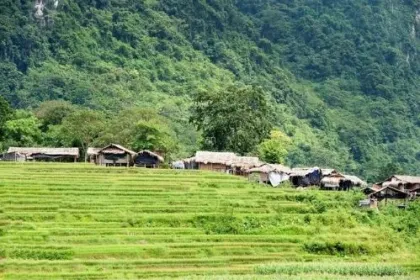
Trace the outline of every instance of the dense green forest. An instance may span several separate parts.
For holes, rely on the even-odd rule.
[[[155,148],[171,154],[173,158],[189,155],[203,143],[203,135],[190,120],[193,97],[205,92],[222,92],[230,87],[256,86],[265,94],[270,107],[270,121],[275,130],[263,146],[287,143],[281,150],[285,163],[292,165],[313,165],[335,167],[348,172],[359,174],[372,182],[382,171],[414,173],[420,169],[420,59],[419,55],[420,21],[420,0],[395,1],[391,0],[244,0],[238,1],[202,0],[5,0],[0,2],[0,94],[5,100],[0,102],[0,125],[2,148],[12,145],[98,145],[113,141],[135,148]],[[262,150],[260,146],[253,149],[254,153]],[[8,109],[7,102],[14,111]]]

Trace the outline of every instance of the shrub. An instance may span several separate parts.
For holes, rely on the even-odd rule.
[[[351,242],[331,241],[311,241],[303,243],[303,249],[307,252],[317,254],[336,255],[340,256],[353,255],[367,255],[379,253],[392,250],[392,247],[384,246],[376,243],[374,246],[369,243],[355,243]]]

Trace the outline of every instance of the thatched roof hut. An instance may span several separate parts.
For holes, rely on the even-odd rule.
[[[97,155],[102,148],[88,147],[87,152],[86,151],[87,156],[92,156]]]
[[[280,164],[267,164],[267,163],[255,168],[250,169],[247,171],[249,175],[249,180],[253,180],[257,181],[257,180],[261,183],[271,184],[276,188],[281,182],[288,181],[291,170],[290,168]]]
[[[321,183],[321,188],[326,189],[348,190],[356,186],[359,187],[367,186],[367,183],[355,176],[351,175],[343,175],[337,172],[332,172],[331,175],[323,177],[321,180],[320,185]]]
[[[323,178],[322,178],[320,183],[322,189],[333,189],[331,190],[339,189],[345,180],[346,180],[344,176],[327,176]]]
[[[303,187],[314,185],[319,185],[321,180],[321,169],[317,167],[313,167],[311,168],[293,168],[290,173],[290,179],[291,183],[295,186],[305,186]]]
[[[252,168],[260,166],[264,163],[260,161],[258,157],[244,156],[237,156],[234,161],[228,163],[231,167],[240,169],[240,170],[244,171],[249,169]]]
[[[383,182],[376,184],[382,187],[390,187],[404,191],[412,192],[413,191],[420,189],[420,177],[416,176],[396,175],[394,175]]]
[[[344,176],[346,179],[351,181],[354,186],[361,187],[366,187],[368,185],[366,181],[364,181],[358,177],[353,175],[344,175]]]
[[[322,177],[323,176],[330,176],[334,174],[339,174],[336,169],[326,168],[321,168]]]
[[[262,164],[264,165],[254,168],[248,170],[248,173],[262,173],[267,174],[271,172],[275,172],[280,173],[290,174],[291,170],[289,167],[279,164]]]
[[[201,151],[197,151],[194,160],[196,163],[209,164],[220,164],[227,165],[235,161],[237,157],[235,153],[229,152],[219,152]]]
[[[99,152],[102,148],[90,147],[89,146],[86,152],[85,159],[86,162],[94,163],[97,163],[98,154]]]
[[[389,186],[385,186],[369,195],[369,197],[371,197],[375,198],[379,200],[388,199],[406,199],[411,195],[408,193],[393,187]]]
[[[195,156],[190,165],[194,168],[197,168],[201,170],[209,170],[221,172],[228,172],[231,168],[230,164],[234,162],[237,158],[236,154],[229,152],[217,152],[201,151],[197,151]]]
[[[147,150],[143,150],[139,152],[138,152],[136,156],[134,161],[136,166],[140,166],[144,167],[153,168],[157,167],[164,162],[164,158],[158,154],[154,152]]]
[[[123,154],[127,153],[134,156],[135,154],[136,156],[136,152],[133,151],[122,146],[123,145],[115,144],[110,144],[102,148],[98,151],[98,154]]]
[[[133,164],[133,160],[137,153],[122,146],[117,144],[110,144],[103,148],[98,151],[98,155],[97,164],[108,166],[129,166]]]

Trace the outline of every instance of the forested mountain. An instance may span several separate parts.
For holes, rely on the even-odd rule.
[[[99,129],[88,142],[98,144],[113,140],[125,141],[114,136],[134,119],[164,125],[164,134],[173,136],[169,147],[177,147],[177,155],[186,155],[198,147],[201,137],[189,121],[191,97],[198,92],[222,90],[232,84],[260,86],[271,100],[273,125],[293,140],[286,161],[292,165],[313,165],[334,167],[363,175],[370,181],[386,167],[415,174],[420,168],[420,47],[420,0],[309,0],[129,0],[5,0],[0,2],[0,93],[15,109],[33,109],[35,116],[18,111],[7,131],[16,132],[16,122],[20,119],[36,118],[32,121],[39,124],[41,136],[30,138],[32,142],[58,145],[78,142],[59,135],[59,123],[49,123],[42,119],[42,103],[49,100],[65,100],[77,106],[89,108],[107,120],[104,136]],[[4,140],[3,146],[22,143],[29,137]]]

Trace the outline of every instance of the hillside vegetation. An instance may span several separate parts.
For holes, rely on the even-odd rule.
[[[420,204],[412,202],[408,209],[402,210],[391,204],[379,211],[358,209],[358,200],[363,197],[360,192],[325,192],[314,190],[301,191],[286,187],[279,189],[250,184],[243,178],[224,174],[196,171],[186,171],[108,168],[82,164],[4,164],[0,165],[0,223],[0,257],[2,261],[1,279],[124,279],[181,277],[189,279],[380,279],[413,279],[420,274],[419,258],[420,224],[418,217]]]
[[[414,173],[419,169],[420,103],[418,91],[420,64],[419,54],[420,5],[418,0],[391,1],[385,0],[355,0],[351,1],[253,0],[232,1],[206,0],[138,0],[132,1],[96,0],[44,0],[45,7],[40,15],[36,13],[35,0],[14,1],[8,0],[0,3],[0,94],[15,108],[34,109],[47,100],[61,99],[98,111],[112,121],[121,108],[153,108],[160,116],[173,139],[181,145],[175,154],[185,156],[199,147],[200,137],[188,121],[192,95],[201,92],[222,90],[232,84],[261,86],[272,102],[272,123],[293,140],[294,145],[288,153],[287,163],[291,165],[309,165],[328,166],[363,175],[369,180],[375,180],[378,172],[391,162],[407,173]],[[36,144],[62,145],[77,142],[58,140],[52,128],[47,137],[29,138]],[[3,145],[24,143],[29,137],[19,138]],[[116,133],[108,133],[95,143],[103,143]]]

